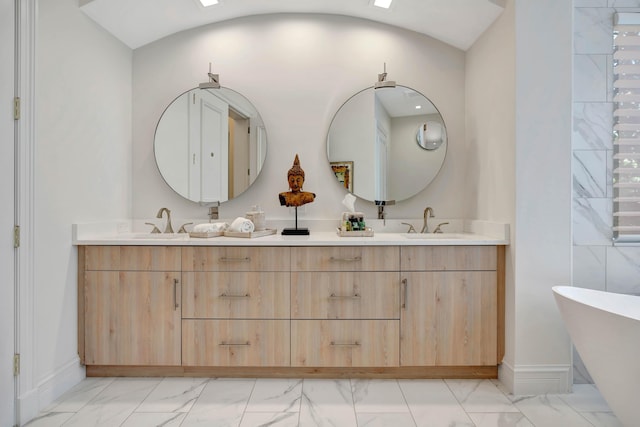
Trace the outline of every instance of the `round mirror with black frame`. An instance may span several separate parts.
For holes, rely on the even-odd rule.
[[[235,198],[248,189],[260,173],[266,157],[267,139],[264,124],[256,108],[242,95],[226,87],[213,89],[195,88],[181,94],[169,104],[159,119],[154,136],[154,154],[158,170],[167,184],[177,193],[186,199],[200,204],[221,203]]]
[[[412,88],[398,85],[390,87],[367,88],[350,97],[338,110],[332,120],[327,137],[327,156],[337,180],[349,191],[360,198],[370,201],[400,201],[408,199],[420,192],[433,180],[443,165],[447,149],[447,137],[445,123],[439,111],[427,97]],[[427,150],[417,140],[425,124],[429,130],[427,134],[431,141],[435,138],[432,131],[439,125],[438,141],[430,143]]]

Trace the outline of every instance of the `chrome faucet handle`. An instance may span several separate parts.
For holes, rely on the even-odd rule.
[[[187,229],[186,231],[185,226],[194,224],[192,223],[194,222],[190,222],[183,224],[179,229],[178,233],[187,233]]]
[[[145,222],[146,225],[150,225],[154,227],[153,228],[151,232],[152,234],[156,234],[161,233],[160,229],[154,224],[149,222]]]
[[[441,226],[450,224],[448,223],[450,222],[446,222],[438,224],[436,228],[434,229],[433,233],[436,234],[443,233],[442,229],[441,231]]]
[[[401,223],[401,224],[409,226],[407,233],[417,233],[417,232],[412,224],[404,222]]]

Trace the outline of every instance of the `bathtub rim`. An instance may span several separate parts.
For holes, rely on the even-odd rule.
[[[640,322],[640,296],[628,294],[624,294],[575,286],[561,285],[551,287],[555,295],[562,297],[580,304],[586,305],[592,308]]]

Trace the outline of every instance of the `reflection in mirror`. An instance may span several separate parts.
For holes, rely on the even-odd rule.
[[[405,200],[422,191],[434,178],[442,167],[447,149],[447,136],[444,121],[434,104],[420,93],[410,88],[398,85],[394,87],[368,88],[357,93],[347,100],[336,113],[331,123],[327,139],[327,158],[334,169],[336,164],[349,164],[349,181],[350,188],[345,185],[346,189],[361,198],[370,201],[398,201]],[[416,130],[427,124],[428,131],[432,123],[439,124],[441,132],[437,148],[426,150],[416,143]],[[344,176],[335,174],[340,183],[346,182]],[[433,136],[429,133],[429,142]]]
[[[242,95],[230,89],[222,87],[218,89],[203,89],[195,88],[180,95],[166,108],[159,120],[154,137],[154,153],[158,168],[165,182],[181,196],[191,201],[203,204],[228,201],[241,194],[255,181],[260,172],[266,156],[266,133],[263,122],[256,108]]]
[[[419,146],[427,150],[434,150],[439,148],[442,144],[444,137],[444,128],[440,122],[430,121],[422,124],[417,130],[416,139]]]

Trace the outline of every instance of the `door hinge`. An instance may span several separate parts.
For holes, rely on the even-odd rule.
[[[14,376],[18,376],[20,373],[20,354],[14,354],[13,366]]]
[[[250,127],[248,127],[248,134],[250,134]]]
[[[14,248],[16,248],[20,247],[20,227],[19,225],[15,225],[14,228]]]
[[[21,102],[20,97],[14,97],[14,120],[19,120],[20,118]]]

